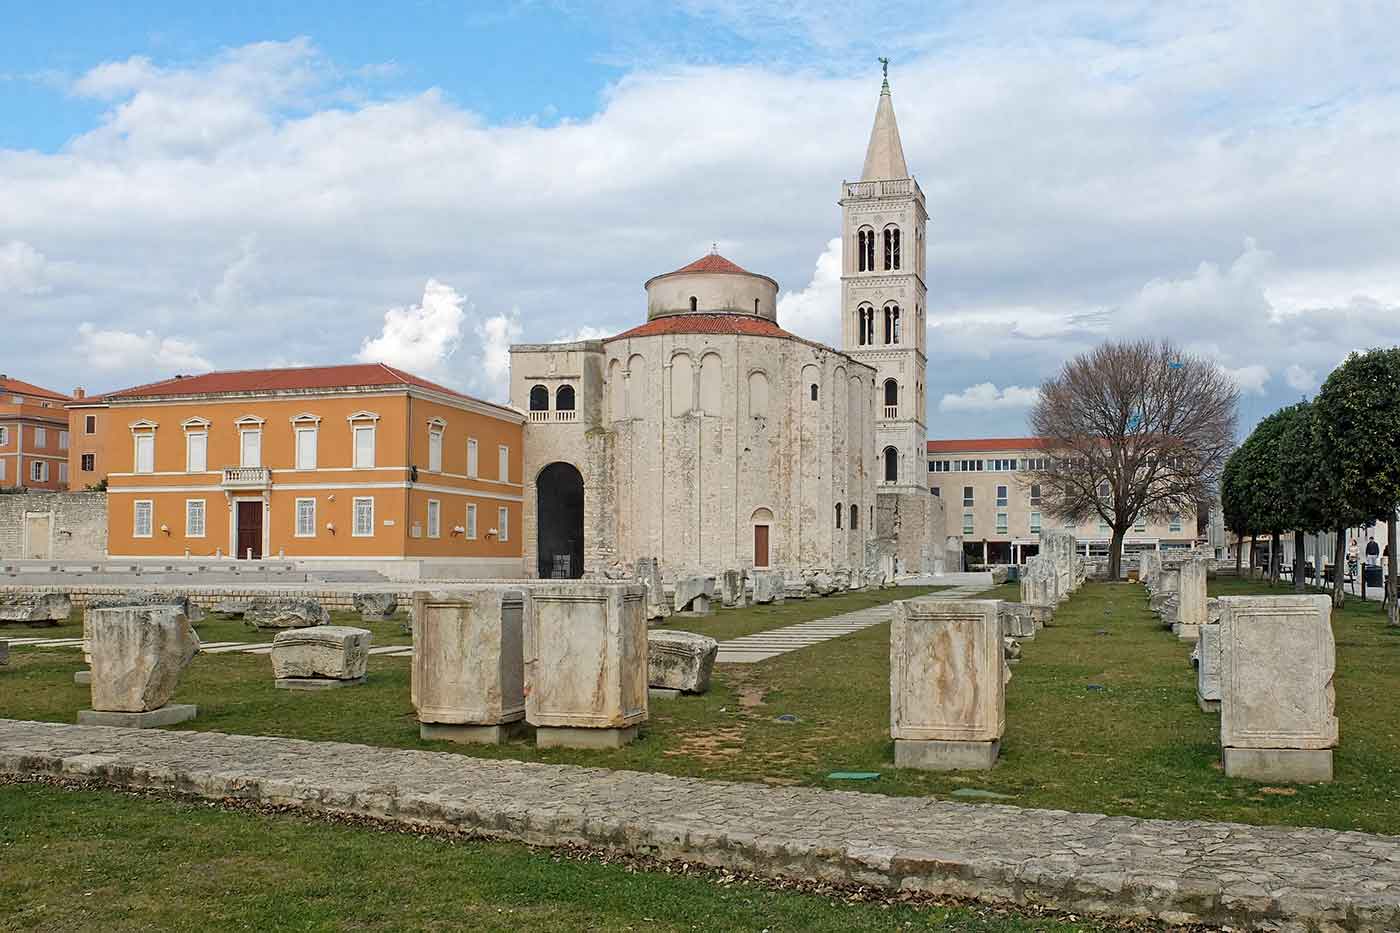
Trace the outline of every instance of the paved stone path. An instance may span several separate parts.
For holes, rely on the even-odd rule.
[[[715,663],[755,663],[792,651],[856,632],[890,620],[893,610],[890,603],[835,616],[805,622],[740,637],[720,643]],[[939,591],[928,595],[933,598],[950,599],[964,599],[973,597],[987,588],[981,584]]]
[[[1400,930],[1400,838],[1320,829],[1272,828],[1223,823],[1157,821],[861,793],[714,782],[655,774],[472,758],[463,755],[214,733],[137,730],[0,720],[0,773],[66,775],[107,784],[371,816],[405,824],[429,824],[538,845],[580,844],[786,876],[926,891],[986,901],[1049,905],[1067,910],[1250,927]]]

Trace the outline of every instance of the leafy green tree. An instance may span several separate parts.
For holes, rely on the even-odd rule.
[[[1302,593],[1307,585],[1303,570],[1306,564],[1305,535],[1320,533],[1328,529],[1328,511],[1318,449],[1318,440],[1314,404],[1304,401],[1280,410],[1275,416],[1280,426],[1277,444],[1277,468],[1286,505],[1285,526],[1294,532],[1294,589]]]
[[[1354,525],[1382,518],[1389,524],[1387,598],[1390,625],[1400,624],[1396,595],[1397,553],[1396,508],[1400,501],[1400,346],[1350,354],[1345,362],[1329,375],[1316,400],[1318,433],[1327,470],[1326,481],[1335,497],[1355,518]]]
[[[1245,462],[1249,454],[1243,447],[1239,447],[1229,455],[1222,470],[1221,489],[1221,502],[1222,516],[1225,527],[1235,535],[1237,541],[1235,568],[1236,577],[1240,577],[1244,539],[1254,533],[1254,526],[1244,482]]]

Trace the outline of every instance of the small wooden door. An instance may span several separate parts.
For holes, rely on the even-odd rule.
[[[260,559],[262,555],[262,538],[263,504],[261,500],[239,500],[237,504],[237,552],[236,557],[242,559],[248,557],[250,552],[253,559]]]
[[[767,568],[769,564],[769,525],[754,525],[754,546],[753,563],[755,568]]]

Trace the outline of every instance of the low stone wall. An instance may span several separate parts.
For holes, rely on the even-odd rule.
[[[105,492],[81,492],[63,493],[29,492],[0,495],[0,560],[34,558],[56,560],[103,560],[107,546],[107,497]]]

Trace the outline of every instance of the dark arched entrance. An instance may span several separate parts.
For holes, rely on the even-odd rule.
[[[556,461],[545,467],[537,476],[538,577],[543,578],[582,578],[583,572],[584,486],[582,476],[573,465]]]

